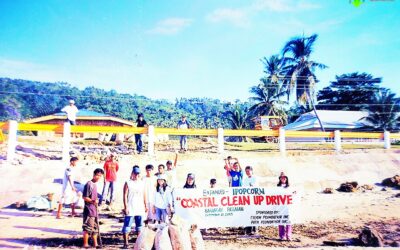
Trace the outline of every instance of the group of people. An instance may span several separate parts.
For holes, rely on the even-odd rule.
[[[189,188],[196,188],[195,175],[192,173],[187,174],[185,183],[182,187],[177,185],[176,169],[178,158],[178,153],[175,153],[175,158],[173,162],[169,160],[165,164],[159,164],[155,173],[153,165],[149,164],[145,166],[145,172],[143,175],[141,168],[137,165],[133,166],[129,180],[124,183],[123,190],[123,212],[125,216],[122,229],[124,241],[124,247],[128,247],[129,234],[132,230],[133,222],[135,226],[135,231],[139,234],[146,223],[167,223],[174,212],[174,189],[178,187]],[[110,154],[103,167],[95,170],[91,181],[87,182],[83,189],[82,196],[84,201],[83,220],[83,231],[84,247],[88,247],[88,236],[92,235],[95,247],[97,245],[98,217],[98,208],[102,206],[103,202],[112,207],[115,195],[115,184],[119,167],[114,154]],[[253,168],[250,166],[245,166],[244,173],[238,159],[230,156],[223,160],[227,178],[227,184],[231,187],[247,187],[258,186],[258,179],[253,173]],[[61,218],[62,204],[70,204],[71,208],[71,215],[76,217],[74,202],[74,195],[77,191],[74,185],[74,169],[77,165],[78,157],[71,157],[69,166],[65,169],[63,181],[63,190],[57,213],[57,218]],[[281,240],[290,240],[292,229],[290,225],[283,226],[279,226],[279,235]],[[278,186],[284,188],[289,187],[288,177],[282,172],[279,178]],[[104,183],[102,191],[98,198],[97,186],[96,183],[101,179],[104,174]],[[257,231],[257,227],[245,227],[245,234],[255,234]],[[215,188],[217,183],[216,178],[210,179],[210,188]]]
[[[77,125],[76,118],[77,120],[77,115],[79,111],[75,104],[75,100],[69,100],[69,105],[68,105],[61,109],[62,112],[66,113],[67,117],[67,122],[71,125]],[[143,141],[142,139],[143,135],[141,134],[135,134],[135,138],[136,150],[139,155],[143,152]],[[185,115],[181,115],[181,120],[178,121],[177,125],[177,129],[187,129],[192,128],[190,124],[187,120]],[[136,126],[140,128],[147,127],[148,127],[148,124],[144,118],[144,116],[141,112],[137,117],[136,122]],[[180,138],[180,152],[186,152],[188,148],[187,143],[187,136],[185,135],[181,135]]]
[[[135,138],[136,150],[138,154],[141,154],[143,150],[143,147],[142,134],[135,134]],[[187,120],[185,115],[181,115],[181,120],[178,121],[177,125],[177,129],[187,129],[192,128],[190,124]],[[185,135],[180,135],[180,148],[179,152],[183,153],[187,151],[188,147],[187,142],[187,136]],[[138,114],[138,119],[137,117],[136,123],[137,127],[148,127],[148,125],[145,119],[143,114]]]
[[[226,174],[228,179],[229,187],[251,187],[259,185],[258,179],[253,173],[253,169],[250,165],[245,167],[245,176],[241,166],[238,159],[230,156],[224,159],[225,164],[224,169],[226,170]],[[292,229],[292,225],[279,225],[279,234],[280,240],[291,240]],[[281,171],[278,182],[277,186],[283,188],[289,188],[289,181],[287,176]],[[257,227],[253,226],[254,227],[245,227],[245,234],[253,234],[257,233]]]

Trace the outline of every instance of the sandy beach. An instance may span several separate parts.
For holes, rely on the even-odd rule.
[[[260,179],[260,185],[264,187],[275,187],[278,174],[283,171],[289,176],[292,187],[302,192],[300,210],[302,223],[294,225],[293,242],[283,242],[278,240],[277,227],[261,227],[257,237],[243,237],[239,230],[224,228],[207,230],[203,235],[207,249],[263,249],[267,247],[295,247],[316,248],[326,247],[323,241],[338,241],[351,242],[365,225],[378,230],[383,236],[385,246],[390,247],[400,242],[400,214],[397,212],[400,206],[400,198],[395,197],[400,191],[392,188],[383,188],[380,184],[382,179],[399,174],[400,151],[390,150],[372,149],[368,150],[351,150],[338,153],[327,151],[320,152],[314,151],[289,152],[285,155],[267,152],[244,152],[232,151],[222,155],[204,152],[190,152],[179,155],[177,170],[179,183],[184,184],[186,173],[195,172],[197,187],[207,187],[210,178],[215,177],[219,186],[226,186],[226,177],[223,168],[223,158],[227,155],[237,156],[243,166],[252,165],[255,173]],[[79,248],[81,240],[81,218],[66,218],[56,221],[54,212],[40,211],[22,211],[8,206],[18,201],[25,201],[33,196],[55,193],[55,201],[61,190],[61,185],[53,181],[62,177],[65,166],[60,160],[41,160],[27,157],[22,164],[9,166],[2,163],[2,179],[0,190],[0,219],[2,227],[0,235],[0,248],[19,248],[29,246],[38,246]],[[151,157],[144,155],[120,156],[119,160],[121,168],[118,175],[115,212],[103,211],[101,215],[103,240],[109,247],[119,249],[122,245],[122,236],[120,232],[122,225],[118,220],[122,200],[122,185],[129,176],[132,166],[136,164],[142,167],[149,163],[156,165],[174,157],[174,151],[162,151]],[[357,181],[360,186],[367,184],[373,186],[372,190],[361,189],[352,193],[343,193],[335,191],[330,195],[320,192],[326,188],[337,188],[345,181]],[[80,160],[77,169],[77,181],[84,183],[90,179],[93,170],[97,167],[102,167],[102,163],[96,163],[90,160]],[[69,209],[64,209],[64,214],[68,215]]]

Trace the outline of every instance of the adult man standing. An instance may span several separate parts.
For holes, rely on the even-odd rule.
[[[118,163],[115,159],[115,156],[112,152],[109,157],[105,163],[104,162],[104,167],[105,175],[103,189],[101,197],[99,201],[99,205],[101,206],[103,200],[105,200],[109,205],[111,208],[114,197],[114,193],[115,185],[117,177],[117,173],[119,169],[119,167]],[[109,196],[109,200],[107,200],[108,195]]]
[[[147,206],[148,210],[147,217],[145,221],[145,223],[154,222],[155,218],[155,215],[152,210],[153,204],[152,205],[154,195],[156,191],[157,177],[153,175],[152,170],[153,172],[154,168],[153,165],[149,164],[145,166],[146,174],[142,179],[144,183],[146,196],[147,197]]]
[[[178,122],[177,127],[179,129],[188,129],[190,128],[190,124],[189,123],[186,119],[186,116],[184,115],[182,115],[181,120]],[[187,151],[187,136],[185,135],[181,135],[180,138],[180,151],[182,152]]]
[[[76,125],[76,116],[79,110],[78,109],[75,105],[75,101],[73,100],[69,100],[69,105],[65,106],[61,111],[66,113],[67,115],[67,121],[72,125]]]
[[[135,137],[136,149],[139,155],[140,153],[141,155],[143,145],[142,138],[142,134],[135,134]],[[143,114],[139,114],[138,117],[137,121],[136,119],[137,125],[137,127],[147,127],[148,125],[144,118]]]
[[[132,170],[131,177],[125,184],[123,190],[123,197],[124,211],[125,215],[124,224],[122,230],[124,240],[124,244],[123,248],[128,248],[128,238],[131,231],[132,223],[135,222],[135,230],[139,235],[142,229],[144,219],[147,212],[147,202],[145,189],[143,181],[139,178],[140,170],[139,166],[135,165]]]
[[[77,165],[78,159],[77,157],[71,157],[69,166],[65,169],[64,173],[62,191],[61,199],[60,199],[58,207],[56,219],[62,219],[61,213],[63,205],[63,204],[70,205],[71,209],[71,216],[76,216],[75,209],[76,189],[74,185],[74,169]]]
[[[94,170],[94,171],[92,180],[88,181],[84,187],[83,194],[83,198],[85,203],[83,213],[83,227],[82,225],[83,233],[83,248],[89,248],[88,240],[90,235],[92,236],[93,244],[93,248],[98,246],[97,242],[97,238],[99,230],[98,211],[97,207],[98,205],[98,199],[96,182],[97,182],[103,177],[104,173],[103,169],[98,168]]]

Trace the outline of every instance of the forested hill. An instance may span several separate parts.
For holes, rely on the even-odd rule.
[[[161,127],[175,127],[181,115],[185,114],[194,127],[199,128],[216,128],[219,126],[228,127],[232,127],[231,112],[235,107],[247,108],[251,104],[238,102],[234,104],[223,102],[217,99],[203,98],[185,98],[177,99],[174,103],[166,100],[155,100],[142,96],[134,94],[122,94],[118,93],[114,90],[107,91],[93,87],[88,87],[82,90],[63,82],[51,83],[16,79],[0,78],[0,121],[12,119],[20,121],[25,119],[43,116],[59,112],[61,108],[67,105],[69,99],[74,99],[78,108],[91,110],[123,118],[129,120],[136,120],[138,113],[143,113],[148,123]]]

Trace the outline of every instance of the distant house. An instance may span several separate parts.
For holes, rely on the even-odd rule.
[[[135,126],[133,122],[116,117],[110,115],[88,110],[81,109],[77,114],[77,120],[76,118],[77,125],[94,126],[112,126],[131,127]],[[61,112],[50,115],[31,119],[24,121],[24,123],[35,124],[57,124],[61,125],[65,123],[67,118],[65,113]],[[98,137],[99,133],[82,133],[80,137],[87,138],[94,138]],[[37,135],[46,136],[50,136],[54,135],[54,132],[40,131]],[[62,134],[62,132],[56,132],[55,135]]]
[[[317,110],[317,113],[326,131],[330,131],[339,130],[344,131],[359,130],[367,130],[367,127],[369,124],[364,118],[368,116],[368,112],[362,111],[345,111]],[[286,130],[318,131],[321,130],[318,120],[315,115],[314,111],[311,111],[302,115],[296,120],[292,123],[288,124],[283,128]]]

